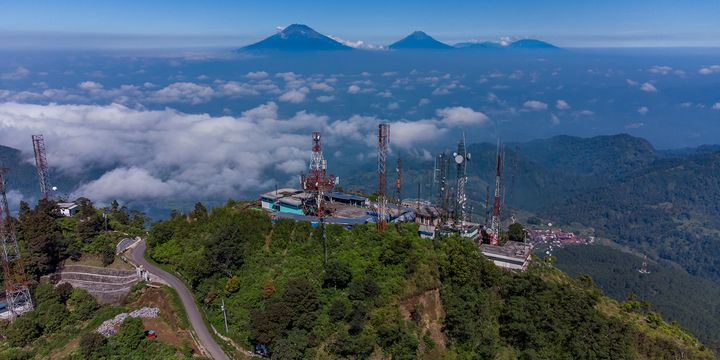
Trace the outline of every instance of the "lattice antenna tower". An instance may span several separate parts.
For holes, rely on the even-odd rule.
[[[397,159],[396,172],[395,195],[395,201],[398,206],[401,206],[402,199],[401,195],[402,177],[402,162],[400,156],[398,156]]]
[[[41,194],[41,199],[48,199],[50,196],[50,189],[51,191],[45,145],[43,135],[40,134],[36,135],[32,135],[33,146],[37,171]]]
[[[493,208],[491,228],[493,233],[492,242],[493,245],[499,245],[500,216],[501,208],[501,183],[502,161],[502,147],[499,139],[498,138],[497,149],[496,176],[495,181],[495,191],[494,195]]]
[[[438,192],[437,190],[438,201],[443,211],[443,216],[447,216],[448,212],[448,204],[449,192],[447,180],[447,169],[448,163],[447,154],[444,152],[438,155],[436,159],[436,169],[438,185]]]
[[[5,175],[9,169],[4,168],[0,168],[0,197],[1,201],[0,210],[0,240],[2,243],[2,259],[4,276],[7,307],[10,313],[10,319],[11,321],[23,314],[34,309],[24,270],[24,264],[21,257],[17,241],[16,232],[10,213],[7,199],[5,183]]]
[[[387,206],[387,197],[386,193],[387,189],[387,157],[389,149],[389,124],[385,123],[380,123],[378,129],[378,168],[377,172],[378,182],[378,197],[377,201],[378,213],[378,228],[380,231],[384,231],[386,224],[386,218],[388,213]]]
[[[314,206],[308,207],[306,204],[306,210],[312,211],[317,216],[321,218],[328,209],[323,206],[324,194],[333,190],[337,182],[337,178],[331,174],[327,174],[327,162],[324,158],[322,151],[321,140],[321,136],[320,132],[312,132],[312,151],[311,160],[308,173],[301,175],[301,185],[304,191],[314,194],[315,202]]]
[[[464,133],[462,138],[458,145],[457,151],[453,155],[456,166],[457,174],[457,182],[455,200],[455,218],[456,222],[463,223],[468,220],[467,215],[468,215],[466,190],[465,190],[468,177],[467,176],[467,164],[471,158],[470,154],[466,152],[465,137]]]

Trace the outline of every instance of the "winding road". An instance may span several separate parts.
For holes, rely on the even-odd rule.
[[[169,273],[151,264],[143,257],[146,250],[146,244],[145,240],[141,240],[132,250],[131,257],[136,264],[140,265],[152,274],[159,277],[170,285],[179,295],[190,322],[202,347],[204,347],[212,358],[216,360],[229,360],[229,358],[212,336],[205,324],[202,316],[195,303],[191,293],[182,281]]]

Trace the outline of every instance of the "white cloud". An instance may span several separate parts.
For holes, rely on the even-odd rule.
[[[386,91],[378,92],[377,95],[381,97],[388,98],[392,97],[392,92],[388,90],[384,90]]]
[[[263,71],[258,71],[254,72],[249,72],[244,76],[250,79],[255,79],[255,80],[259,79],[263,79],[268,77],[269,75],[267,72]]]
[[[643,83],[640,89],[643,91],[648,92],[656,92],[658,91],[656,87],[652,84],[648,82],[644,82],[646,83]]]
[[[332,86],[324,82],[315,82],[309,85],[312,90],[314,90],[327,92],[331,92],[335,90]]]
[[[21,66],[19,67],[18,67],[14,70],[10,72],[0,74],[0,79],[5,80],[19,80],[24,78],[28,76],[31,72],[27,69]]]
[[[481,112],[475,111],[468,107],[450,107],[436,110],[436,115],[442,119],[440,121],[449,126],[481,125],[487,123],[489,119],[488,116]]]
[[[358,86],[353,84],[348,87],[347,92],[351,94],[356,94],[360,92],[361,90],[362,89]]]
[[[306,95],[309,91],[309,89],[305,87],[295,90],[290,90],[281,95],[278,100],[292,103],[300,103],[304,101],[306,97]]]
[[[666,75],[672,72],[674,68],[667,66],[656,66],[658,65],[652,67],[648,70],[650,73]]]
[[[147,169],[132,167],[129,168],[121,167],[112,170],[104,174],[99,178],[82,185],[72,193],[72,197],[87,197],[91,199],[124,199],[143,200],[157,198],[165,198],[180,192],[189,186],[173,180],[163,181],[151,175]]]
[[[626,79],[627,84],[634,87],[634,86],[638,86],[639,84],[639,82],[629,79]]]
[[[553,114],[551,114],[551,123],[554,125],[559,125],[560,123],[560,119],[557,115]]]
[[[83,81],[85,82],[81,82],[78,86],[80,89],[88,91],[97,90],[103,89],[103,85],[100,83],[92,81]]]
[[[709,75],[713,74],[720,73],[720,65],[712,65],[710,66],[704,67],[699,70],[699,74],[704,75]]]
[[[637,112],[642,115],[646,115],[649,111],[649,108],[645,106],[641,106],[643,107],[638,108]]]
[[[546,110],[549,106],[545,103],[537,100],[529,100],[531,101],[526,101],[523,105],[525,108],[536,111]]]
[[[387,109],[390,110],[395,110],[399,109],[400,106],[398,102],[393,102],[389,104],[388,103]]]
[[[564,100],[557,100],[556,104],[556,108],[559,110],[566,110],[571,108],[569,104]]]
[[[354,48],[368,50],[384,50],[388,48],[382,45],[376,45],[367,43],[361,40],[355,41],[346,40],[335,36],[329,35],[329,37],[338,42],[347,46]]]
[[[316,98],[317,101],[322,103],[326,103],[334,100],[335,98],[334,96],[322,95]]]
[[[208,101],[215,95],[215,91],[210,86],[197,84],[189,82],[177,82],[167,86],[164,88],[157,91],[151,95],[150,100],[155,102],[164,103],[185,102],[193,104],[200,104]]]
[[[431,102],[430,100],[426,98],[422,98],[421,100],[420,98],[418,105],[420,106],[424,106],[430,104]]]
[[[278,164],[293,160],[295,165],[309,158],[309,140],[306,134],[315,129],[323,129],[330,134],[329,118],[303,112],[286,119],[278,119],[278,105],[269,103],[247,111],[238,117],[225,116],[213,117],[206,114],[184,114],[171,109],[159,111],[139,110],[116,104],[104,106],[90,105],[40,105],[9,103],[0,103],[0,143],[20,149],[29,157],[33,153],[28,140],[31,134],[43,133],[48,144],[48,155],[56,172],[87,174],[89,169],[106,169],[105,173],[97,178],[65,191],[76,196],[86,195],[95,201],[104,202],[116,198],[128,200],[171,197],[183,200],[192,200],[200,198],[228,198],[269,186],[264,171]],[[284,163],[285,169],[293,163]]]
[[[632,123],[625,126],[625,128],[630,129],[637,129],[643,127],[645,124],[642,122],[635,122],[637,123]]]
[[[713,110],[720,110],[720,102],[716,102],[712,107]]]

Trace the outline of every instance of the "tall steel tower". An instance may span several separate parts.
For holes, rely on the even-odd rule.
[[[436,169],[438,186],[437,191],[438,201],[440,205],[443,210],[443,216],[447,216],[448,212],[448,207],[449,191],[447,181],[447,171],[448,163],[447,154],[444,152],[437,156],[436,161]]]
[[[456,222],[464,223],[464,222],[468,221],[467,216],[468,212],[467,205],[467,198],[465,189],[468,177],[467,176],[467,162],[471,160],[471,155],[466,150],[464,133],[462,138],[458,145],[457,151],[453,155],[456,166],[457,174],[457,178],[455,210],[455,218]]]
[[[402,176],[402,165],[401,158],[398,156],[397,160],[396,171],[395,197],[395,201],[398,206],[401,206],[402,200],[401,194]],[[419,196],[418,194],[418,198],[419,200]]]
[[[41,194],[41,199],[49,199],[50,187],[48,171],[48,166],[43,135],[39,134],[37,135],[32,135],[32,139],[34,151],[36,165]]]
[[[315,205],[308,207],[306,204],[306,209],[313,213],[321,218],[328,209],[323,208],[323,203],[324,193],[332,191],[336,183],[335,175],[327,174],[327,162],[324,158],[321,145],[321,137],[320,132],[312,132],[312,152],[311,161],[308,173],[301,175],[301,185],[304,190],[315,195]]]
[[[495,186],[495,190],[493,206],[493,210],[491,227],[493,234],[491,242],[494,246],[499,244],[500,215],[501,207],[501,178],[502,158],[501,145],[500,140],[498,140],[497,149],[496,175]]]
[[[380,231],[384,231],[386,224],[386,218],[388,213],[387,208],[387,197],[386,193],[387,189],[387,180],[386,165],[389,148],[389,124],[385,123],[380,123],[378,129],[378,169],[377,173],[378,179],[378,196],[377,200],[378,214],[378,228]]]
[[[33,305],[27,283],[27,279],[24,270],[24,264],[21,257],[16,236],[16,232],[11,217],[7,200],[5,185],[5,175],[9,169],[4,168],[0,168],[0,197],[2,203],[0,207],[0,240],[2,243],[2,257],[7,307],[10,312],[10,318],[12,322],[16,317],[33,310]]]

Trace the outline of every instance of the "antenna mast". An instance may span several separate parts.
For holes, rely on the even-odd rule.
[[[48,166],[43,135],[39,134],[37,135],[32,135],[32,139],[37,171],[41,193],[41,199],[48,199],[50,187],[49,183]]]
[[[324,193],[332,191],[336,183],[336,176],[327,174],[327,161],[324,159],[321,146],[321,137],[320,132],[312,132],[312,156],[308,174],[301,175],[301,185],[304,190],[315,195],[315,203],[314,208],[309,208],[314,212],[317,217],[322,218],[326,210],[322,205]]]
[[[34,309],[28,286],[24,270],[24,264],[21,257],[16,237],[16,233],[10,213],[6,194],[5,181],[5,175],[9,169],[4,168],[0,168],[0,197],[2,203],[0,207],[0,241],[2,241],[2,258],[4,275],[6,299],[11,321],[17,317]]]
[[[380,123],[378,129],[378,168],[377,172],[378,180],[377,202],[378,212],[378,228],[380,231],[384,231],[386,225],[387,207],[387,197],[386,193],[387,189],[387,180],[386,165],[389,146],[389,124],[385,123]]]
[[[449,193],[447,181],[447,169],[448,161],[447,156],[445,152],[439,154],[436,160],[436,171],[438,174],[437,179],[439,184],[438,189],[438,199],[443,211],[443,217],[446,217],[448,213],[448,201]]]
[[[471,156],[466,152],[465,141],[465,137],[464,133],[462,139],[458,144],[457,152],[453,153],[454,160],[456,164],[457,174],[456,201],[455,218],[456,222],[460,222],[464,223],[467,219],[467,211],[466,207],[467,199],[465,189],[468,177],[467,176],[467,162],[470,161]]]
[[[400,206],[402,201],[401,192],[402,167],[401,157],[400,159],[399,155],[397,159],[396,174],[396,189],[395,200],[397,205]],[[418,194],[418,198],[419,200],[419,196]],[[420,183],[417,184],[420,185]]]
[[[491,241],[492,245],[498,245],[499,243],[500,214],[501,208],[501,175],[502,159],[501,144],[498,138],[497,149],[496,176],[495,185],[495,191],[493,204],[493,208],[492,221],[491,228],[493,232],[493,236]]]

